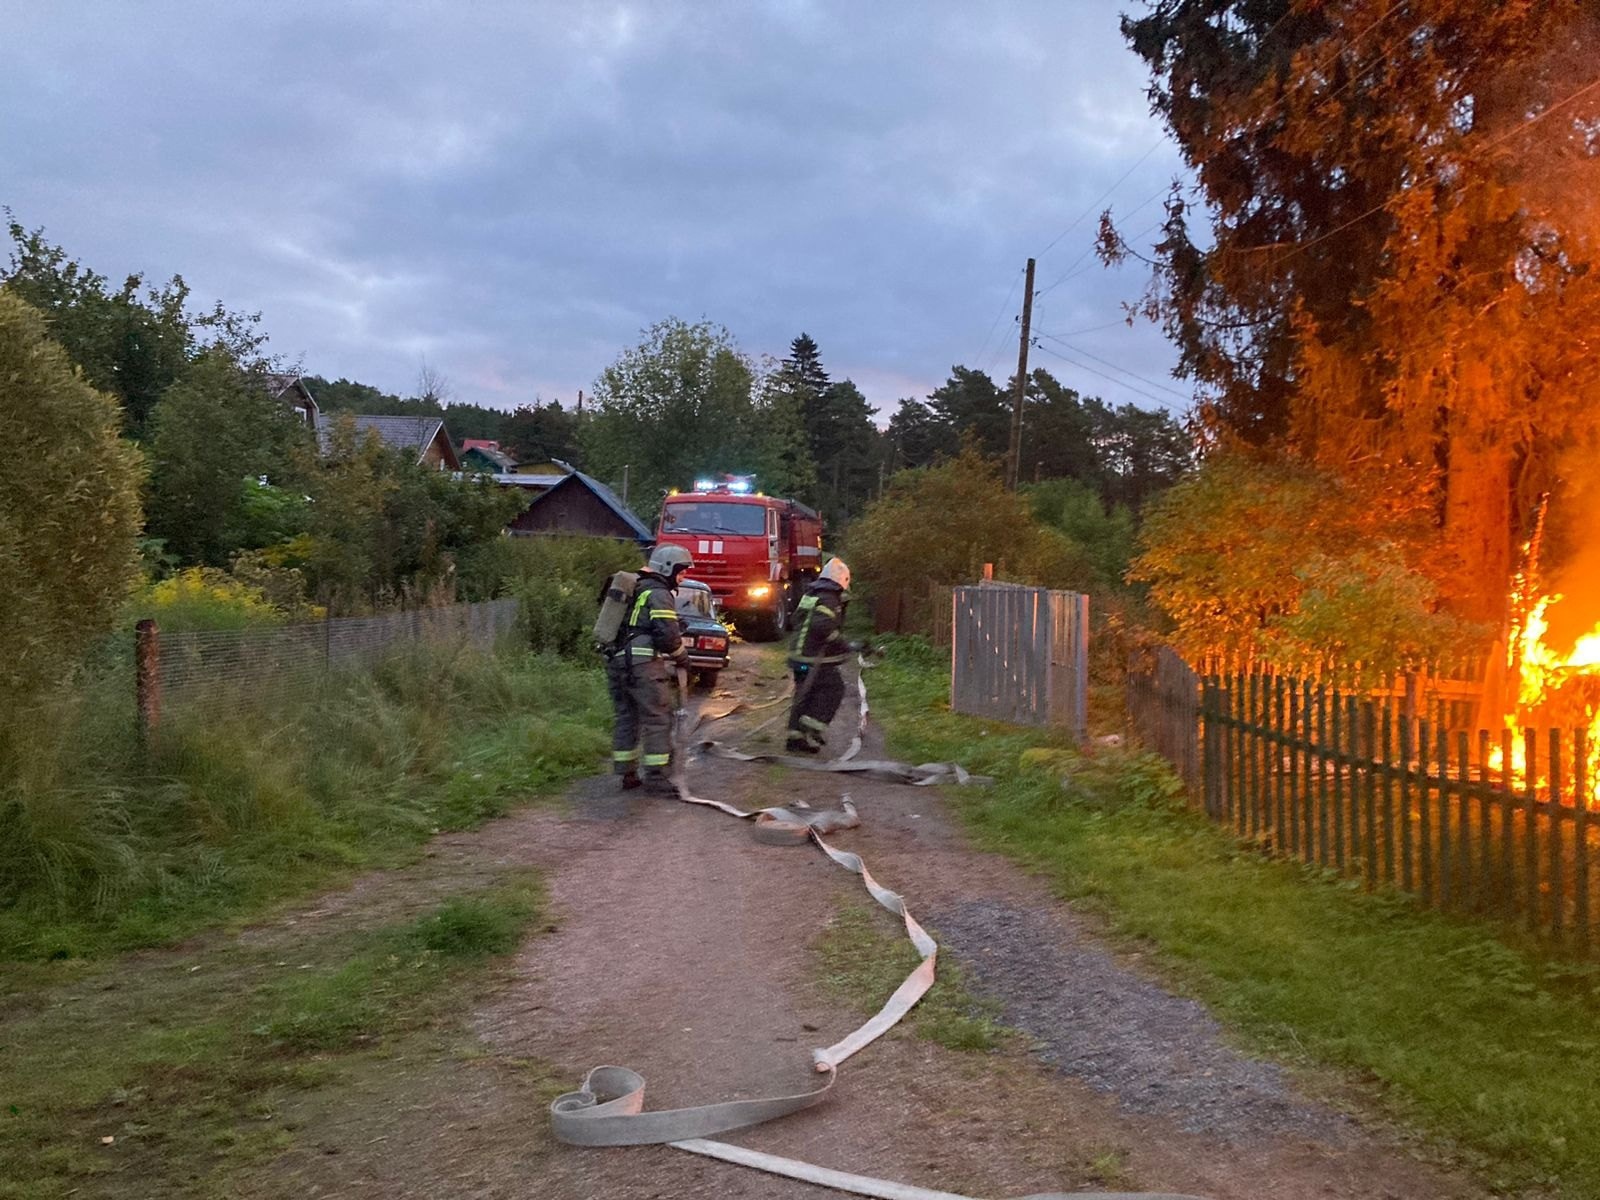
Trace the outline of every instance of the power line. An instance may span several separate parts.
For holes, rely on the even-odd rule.
[[[1127,383],[1095,368],[1079,362],[1046,346],[1039,346],[1038,349],[1075,367],[1106,380],[1142,396],[1163,407],[1169,407],[1170,401]]]
[[[1279,250],[1288,250],[1283,259],[1288,259],[1350,228],[1371,216],[1387,210],[1394,197],[1389,200],[1376,205],[1334,228],[1303,242],[1237,248],[1230,252],[1240,254]],[[1588,92],[1600,87],[1600,76],[1578,89],[1535,116],[1517,123],[1482,145],[1473,148],[1475,154],[1482,154],[1495,148],[1510,137],[1525,131]],[[1414,185],[1394,195],[1409,195],[1422,185]]]
[[[1430,22],[1425,18],[1405,33],[1385,45],[1364,63],[1359,63],[1354,67],[1344,83],[1326,96],[1314,99],[1315,104],[1325,104],[1336,98],[1360,81],[1372,67],[1386,60],[1391,50],[1396,46],[1413,37]],[[1124,182],[1168,139],[1166,132],[1153,144],[1097,199],[1081,213],[1038,254],[1040,258],[1056,245],[1121,187]],[[1341,54],[1355,49],[1375,30],[1402,6],[1405,0],[1392,0],[1388,7],[1359,32],[1342,45],[1339,49]],[[1042,297],[1066,282],[1084,273],[1088,268],[1078,269],[1080,264],[1095,250],[1092,242],[1067,268],[1057,279],[1041,291],[1035,294],[1035,298]],[[1254,116],[1258,123],[1267,120],[1274,110],[1286,107],[1291,97],[1286,90]],[[1287,19],[1297,10],[1291,5],[1278,20],[1274,22],[1262,36],[1261,41],[1263,46]],[[1124,220],[1140,211],[1168,191],[1169,187],[1164,187],[1149,196],[1125,216]],[[978,356],[980,360],[1004,311],[1004,307],[990,328]],[[1138,241],[1166,222],[1165,217],[1132,238]],[[1183,396],[1176,390],[1150,380],[1142,380],[1150,385]],[[1323,235],[1318,240],[1333,236],[1347,225]],[[1079,363],[1072,364],[1096,374],[1103,374]],[[1550,114],[1557,105],[1539,115],[1536,121]],[[1129,388],[1149,398],[1162,402],[1148,393]],[[1353,220],[1351,224],[1373,214],[1368,212]],[[1125,370],[1102,359],[1095,360],[1106,363],[1117,370]],[[1123,322],[1114,322],[1094,329],[1104,329]],[[1094,358],[1089,352],[1078,349],[1074,351]],[[1576,98],[1576,94],[1561,103],[1566,103]],[[1111,381],[1121,383],[1121,381],[1102,375]],[[1135,378],[1143,378],[1130,372],[1125,372]],[[1058,335],[1042,335],[1058,339]],[[1062,355],[1056,355],[1064,360],[1071,362]],[[1011,298],[1008,292],[1007,305]],[[1311,241],[1306,247],[1316,243]],[[1385,206],[1379,206],[1376,212]]]
[[[1164,132],[1161,137],[1142,154],[1099,198],[1092,203],[1048,244],[1036,257],[1041,257],[1056,245],[1092,213],[1130,177],[1137,168],[1168,140]]]
[[[1336,98],[1358,82],[1374,65],[1387,60],[1390,50],[1412,37],[1429,23],[1425,18],[1404,34],[1382,47],[1376,54],[1353,70],[1346,82],[1316,102],[1326,103]],[[1406,0],[1393,0],[1389,7],[1339,49],[1353,49],[1400,7]],[[1095,249],[1092,244],[1065,270],[1064,274],[1038,294],[1045,295],[1074,276],[1074,268]],[[1265,106],[1255,117],[1258,123],[1265,120],[1272,112],[1288,103],[1289,95],[1285,92]],[[1123,216],[1124,221],[1140,211],[1169,190],[1165,185]],[[1261,37],[1265,43],[1294,11],[1292,6]],[[1105,200],[1153,151],[1153,146],[1100,200]],[[1045,249],[1054,245],[1083,219],[1083,214]],[[1134,237],[1136,241],[1165,221],[1160,222]]]
[[[1126,318],[1094,326],[1060,333],[1039,332],[1036,336],[1048,337],[1057,340],[1073,337],[1089,333],[1098,332],[1120,326],[1127,326]]]
[[[1069,280],[1087,272],[1091,268],[1087,266],[1075,270],[1096,248],[1092,245],[1079,255],[1061,276],[1046,288],[1037,293],[1036,298],[1042,297]],[[1131,239],[1136,242],[1165,224],[1167,217],[1163,217],[1136,235]]]
[[[1011,296],[1015,293],[1023,272],[1021,268],[1013,278],[1010,287],[1000,309],[997,313],[982,344],[978,353],[974,357],[974,361],[980,361],[1002,317],[1009,307]]]
[[[1074,353],[1101,363],[1113,369],[1150,386],[1168,392],[1182,399],[1191,399],[1193,395],[1166,384],[1141,375],[1084,349],[1067,343],[1060,338],[1049,335],[1039,335],[1047,337]]]

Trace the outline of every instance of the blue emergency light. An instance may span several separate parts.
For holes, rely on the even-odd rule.
[[[709,479],[697,479],[694,484],[694,492],[701,493],[724,492],[741,495],[751,494],[754,490],[754,476],[731,476],[726,476],[720,481]]]

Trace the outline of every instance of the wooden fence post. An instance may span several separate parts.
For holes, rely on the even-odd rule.
[[[147,746],[153,745],[160,719],[161,701],[159,666],[160,649],[158,625],[154,619],[146,618],[137,621],[135,636],[136,698],[137,717],[142,738]]]

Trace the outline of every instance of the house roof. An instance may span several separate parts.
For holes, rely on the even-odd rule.
[[[296,390],[309,399],[310,393],[303,383],[301,375],[291,372],[263,372],[260,377],[270,396],[275,399],[280,397],[290,390]]]
[[[569,475],[563,476],[551,488],[535,498],[529,507],[531,511],[564,487],[583,486],[590,491],[630,528],[636,540],[644,543],[655,542],[655,533],[632,512],[608,486],[582,472],[574,471]],[[541,477],[518,476],[513,478],[524,479]]]
[[[305,409],[313,424],[319,412],[319,405],[299,374],[292,372],[262,372],[257,376],[271,399],[287,399],[291,405]]]
[[[401,453],[412,455],[415,461],[421,461],[430,446],[443,429],[443,419],[432,416],[403,416],[356,414],[337,414],[332,419],[320,422],[317,431],[319,444],[325,452],[330,442],[335,422],[348,418],[353,421],[356,432],[360,435],[375,433],[385,445]],[[447,433],[445,439],[447,446],[449,441]]]
[[[524,474],[504,472],[498,472],[488,475],[495,483],[505,486],[548,489],[565,480],[568,475],[532,474]]]
[[[471,453],[476,453],[489,461],[502,473],[509,472],[516,465],[511,456],[500,450],[497,443],[480,439],[468,439],[462,443],[462,458]]]

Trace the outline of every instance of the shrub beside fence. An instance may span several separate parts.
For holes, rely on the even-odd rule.
[[[507,599],[298,624],[225,631],[161,633],[152,622],[140,622],[138,662],[139,712],[146,730],[157,724],[164,712],[199,706],[235,706],[247,700],[280,695],[303,689],[338,671],[366,669],[401,647],[456,643],[491,647],[515,630],[519,602]]]
[[[1600,813],[1592,811],[1591,750],[1584,730],[1473,730],[1416,714],[1450,713],[1449,703],[1412,705],[1388,693],[1350,692],[1270,673],[1197,676],[1172,654],[1129,676],[1129,717],[1136,732],[1174,761],[1209,816],[1265,849],[1361,879],[1367,887],[1393,886],[1411,893],[1426,906],[1502,919],[1584,953],[1593,951]]]
[[[923,592],[914,592],[903,589],[891,589],[873,594],[871,604],[874,627],[880,633],[918,634],[926,636],[934,646],[948,647],[951,643],[951,628],[950,617],[953,586],[932,584]]]

